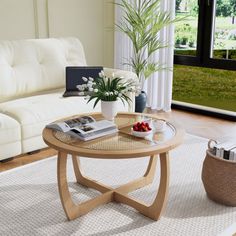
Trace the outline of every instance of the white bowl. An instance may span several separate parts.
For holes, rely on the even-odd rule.
[[[139,131],[134,131],[132,127],[131,130],[132,135],[136,136],[137,137],[143,138],[151,134],[152,132],[152,130],[143,132]]]

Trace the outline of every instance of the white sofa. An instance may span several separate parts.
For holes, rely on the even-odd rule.
[[[85,66],[86,62],[83,47],[79,40],[75,38],[66,38],[54,39],[50,39],[36,39],[12,41],[0,41],[0,160],[7,159],[23,153],[26,153],[46,147],[41,137],[42,131],[46,124],[55,120],[65,117],[85,112],[96,111],[100,111],[100,104],[93,110],[92,103],[87,104],[83,97],[76,97],[64,98],[62,97],[65,87],[65,66]],[[104,68],[104,72],[108,75],[114,72],[116,76],[122,76],[128,79],[132,78],[136,79],[134,74],[130,72]],[[120,103],[119,111],[127,111],[129,108]]]

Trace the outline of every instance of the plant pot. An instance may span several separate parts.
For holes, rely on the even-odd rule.
[[[108,120],[113,121],[116,115],[117,115],[118,107],[118,101],[101,101],[101,111],[104,118]]]
[[[147,98],[147,96],[145,92],[143,91],[141,91],[141,92],[138,97],[137,95],[135,98],[135,112],[137,112],[142,113],[144,110],[146,106]]]

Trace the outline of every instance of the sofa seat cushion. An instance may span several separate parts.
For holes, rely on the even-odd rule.
[[[42,131],[46,124],[62,118],[83,113],[87,112],[91,112],[100,111],[100,104],[97,105],[95,109],[93,109],[93,102],[88,103],[83,97],[75,97],[63,98],[62,94],[64,90],[59,91],[61,92],[56,92],[35,96],[23,98],[3,103],[0,104],[0,111],[12,117],[19,122],[21,126],[22,138],[22,142],[23,152],[30,152],[29,148],[33,150],[35,150],[36,146],[33,149],[34,143],[32,143],[32,148],[27,145],[27,147],[24,145],[25,141],[40,136],[41,138]],[[119,109],[121,111],[126,111],[128,110],[127,106],[126,109],[121,102]]]
[[[4,114],[0,114],[0,146],[1,144],[0,153],[0,160],[10,157],[12,157],[21,154],[21,131],[20,124],[14,119]]]
[[[54,93],[46,94],[18,99],[16,100],[3,103],[0,104],[0,111],[12,117],[20,123],[22,130],[22,139],[25,139],[37,136],[41,133],[46,124],[61,118],[93,110],[91,104],[87,104],[83,97],[78,97],[62,98],[62,92],[56,92]],[[96,110],[98,111],[98,106]]]

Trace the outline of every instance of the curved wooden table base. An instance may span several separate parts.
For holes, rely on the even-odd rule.
[[[169,158],[168,153],[163,153],[158,156],[160,156],[161,172],[160,183],[157,195],[153,203],[149,206],[142,202],[134,199],[128,195],[128,193],[152,183],[155,173],[157,160],[157,156],[151,156],[147,169],[144,175],[140,178],[136,180],[130,182],[115,189],[112,188],[89,178],[83,175],[81,171],[79,160],[76,156],[72,156],[74,170],[77,182],[82,185],[91,188],[98,190],[102,193],[100,196],[77,205],[73,202],[68,186],[66,170],[67,168],[67,154],[59,151],[58,156],[58,162],[57,171],[59,192],[61,200],[62,205],[67,216],[68,220],[72,220],[78,217],[87,213],[93,209],[99,206],[113,201],[122,203],[130,206],[134,208],[144,215],[154,220],[158,220],[163,212],[165,208],[167,200],[168,193],[169,179]]]

